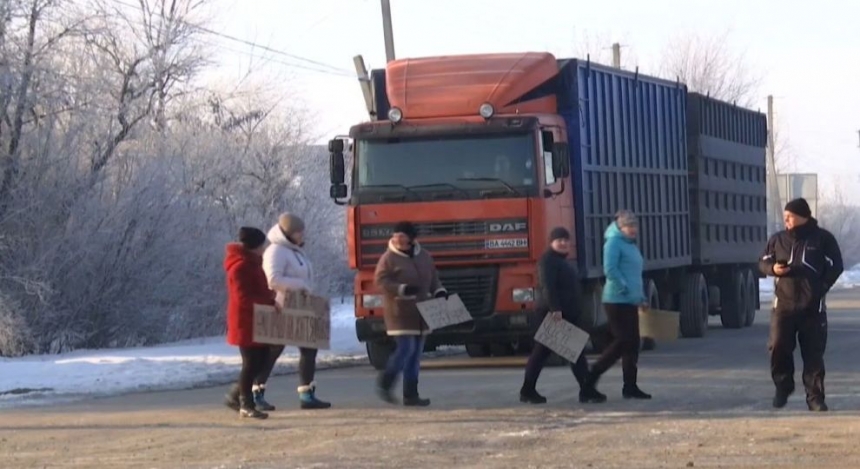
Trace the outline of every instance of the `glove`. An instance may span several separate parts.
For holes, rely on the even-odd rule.
[[[449,294],[447,291],[443,290],[441,290],[434,295],[434,298],[438,299],[441,298],[448,300],[449,296]]]
[[[407,296],[414,296],[418,294],[419,292],[419,288],[413,285],[407,285],[404,289],[404,295]]]

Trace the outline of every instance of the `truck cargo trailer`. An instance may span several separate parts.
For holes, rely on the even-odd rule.
[[[381,298],[373,283],[373,270],[397,221],[410,220],[418,226],[421,243],[435,257],[445,288],[461,296],[474,321],[436,331],[428,337],[428,346],[465,345],[470,356],[501,355],[529,349],[536,325],[533,317],[538,258],[547,247],[549,230],[562,225],[575,235],[570,261],[578,267],[585,296],[583,311],[594,325],[605,320],[601,306],[603,233],[619,209],[633,210],[640,217],[639,245],[645,259],[645,295],[652,307],[679,311],[683,337],[701,337],[707,332],[709,315],[719,315],[724,328],[737,328],[752,325],[758,305],[757,256],[766,241],[765,115],[689,91],[683,84],[574,59],[557,60],[552,54],[530,52],[439,57],[397,60],[371,73],[376,119],[353,126],[348,133],[354,159],[347,182],[343,139],[331,140],[331,196],[348,209],[347,241],[351,267],[356,270],[355,287],[356,331],[375,367],[383,366],[392,348],[382,320]]]

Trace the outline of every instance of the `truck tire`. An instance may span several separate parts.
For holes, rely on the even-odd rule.
[[[465,345],[466,351],[468,356],[474,358],[479,358],[486,357],[490,356],[490,349],[489,345],[485,344],[477,343],[468,343]]]
[[[655,309],[660,309],[659,292],[655,282],[648,278],[645,283],[645,292],[646,300],[650,308]],[[651,337],[641,337],[641,351],[648,351],[656,349],[656,340]]]
[[[606,322],[605,315],[603,311],[602,298],[602,286],[597,283],[583,289],[583,294],[582,309],[583,319],[582,324],[586,327],[594,328]]]
[[[752,326],[755,320],[757,311],[757,292],[756,283],[758,280],[752,270],[747,270],[744,276],[745,282],[745,287],[747,291],[747,298],[745,326],[748,327]]]
[[[708,326],[708,317],[709,301],[707,284],[705,278],[701,273],[696,272],[687,274],[684,279],[679,299],[680,313],[680,330],[682,337],[689,338],[696,338],[703,337],[706,333]]]
[[[746,323],[746,317],[748,305],[747,294],[748,289],[746,276],[743,271],[731,271],[720,287],[721,304],[720,315],[721,322],[724,328],[733,329],[737,329],[743,327]]]
[[[367,355],[371,365],[375,369],[380,371],[385,369],[389,358],[394,349],[394,344],[386,340],[378,340],[374,341],[368,341],[366,344]]]
[[[489,346],[489,351],[492,356],[497,357],[501,357],[514,356],[515,350],[512,343],[491,343]]]

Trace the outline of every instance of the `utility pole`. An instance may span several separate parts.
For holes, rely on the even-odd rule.
[[[613,67],[617,68],[621,68],[621,47],[620,43],[615,43],[612,45],[613,63]]]
[[[772,200],[771,205],[772,215],[769,217],[768,230],[769,235],[781,229],[781,217],[782,209],[777,168],[775,162],[775,146],[774,121],[773,96],[768,94],[767,101],[767,164],[769,171],[768,185],[770,186],[769,195]]]
[[[386,61],[390,62],[395,60],[394,42],[393,35],[391,15],[390,0],[381,0],[381,4],[383,24],[383,29],[385,46],[386,56]]]

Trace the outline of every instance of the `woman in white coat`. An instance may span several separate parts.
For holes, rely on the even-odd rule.
[[[313,269],[309,259],[303,250],[305,226],[303,220],[297,216],[289,213],[285,213],[279,216],[278,223],[269,230],[267,237],[270,243],[263,254],[263,266],[268,282],[269,288],[276,293],[275,301],[279,306],[283,307],[287,293],[303,291],[313,293]],[[314,380],[317,349],[299,348],[300,356],[298,371],[300,383],[298,390],[302,409],[320,409],[332,407],[330,403],[317,399],[315,394],[316,386]],[[284,347],[276,345],[270,354],[271,360],[269,365],[257,380],[254,389],[255,405],[262,410],[275,410],[272,406],[265,401],[265,388],[267,379]]]

